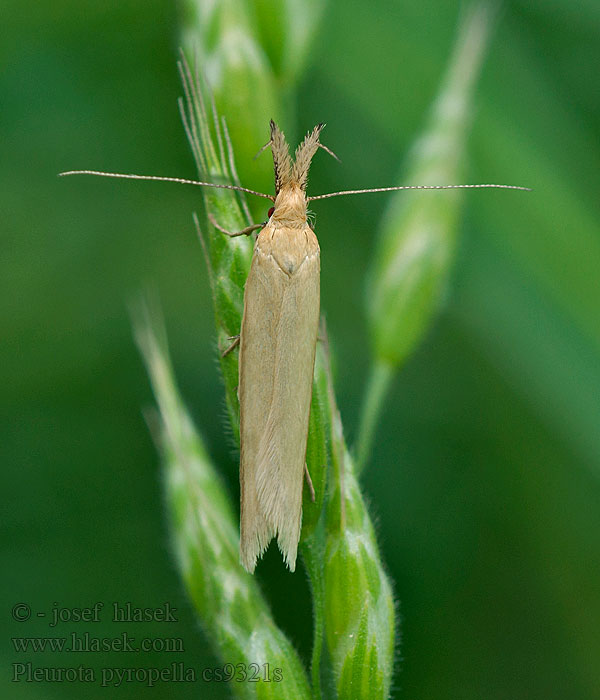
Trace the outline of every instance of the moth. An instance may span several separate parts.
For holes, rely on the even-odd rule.
[[[245,287],[243,317],[240,335],[239,384],[241,455],[240,463],[241,519],[240,557],[242,565],[250,572],[274,536],[290,570],[294,571],[301,526],[303,482],[305,471],[309,480],[305,459],[320,304],[320,250],[316,236],[307,220],[306,184],[311,161],[319,146],[319,135],[324,125],[315,126],[298,148],[292,163],[284,133],[271,121],[271,144],[275,176],[275,201],[269,219],[257,238],[250,270]]]
[[[309,197],[306,192],[309,169],[314,156],[320,147],[336,157],[319,139],[324,124],[320,124],[307,134],[292,158],[283,132],[271,120],[269,146],[272,152],[275,178],[275,196],[236,185],[203,182],[167,177],[85,171],[68,171],[60,175],[87,174],[130,179],[157,180],[240,191],[270,199],[273,203],[266,222],[250,226],[237,233],[226,232],[213,220],[215,226],[230,236],[247,235],[259,229],[244,294],[244,307],[239,341],[240,465],[241,511],[240,536],[240,562],[250,574],[272,539],[276,538],[287,566],[294,572],[301,530],[303,481],[305,477],[312,489],[305,459],[320,306],[320,250],[318,240],[307,218],[307,208],[310,201],[345,195],[408,189],[498,188],[528,190],[524,187],[509,185],[413,185],[342,191]]]

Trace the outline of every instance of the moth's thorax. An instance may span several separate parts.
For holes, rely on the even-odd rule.
[[[291,228],[302,228],[306,226],[307,202],[306,196],[304,191],[296,182],[282,187],[276,197],[274,204],[274,211],[271,218],[273,223]]]
[[[258,236],[256,244],[255,255],[264,259],[275,263],[278,268],[288,276],[294,276],[307,261],[312,261],[319,256],[319,246],[316,236],[306,222],[303,226],[291,226],[271,220]]]

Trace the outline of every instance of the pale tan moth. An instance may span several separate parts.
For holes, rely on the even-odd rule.
[[[216,227],[230,236],[248,235],[259,228],[244,295],[244,309],[239,341],[240,463],[241,509],[240,542],[240,562],[251,573],[270,542],[275,536],[288,568],[294,572],[301,529],[303,480],[305,475],[312,490],[305,461],[314,365],[320,307],[320,250],[316,236],[307,218],[307,202],[342,195],[410,189],[498,188],[524,190],[528,188],[510,185],[414,185],[342,191],[310,197],[305,194],[311,160],[319,148],[329,151],[319,140],[324,124],[317,125],[297,147],[293,161],[283,132],[271,120],[268,146],[272,151],[275,175],[275,197],[236,185],[218,184],[167,177],[85,171],[68,171],[60,175],[85,174],[132,179],[157,180],[236,190],[270,199],[274,202],[267,221],[234,233],[226,232],[213,220]]]

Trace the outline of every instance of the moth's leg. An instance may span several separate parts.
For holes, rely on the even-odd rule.
[[[304,473],[307,484],[311,495],[311,499],[313,503],[314,503],[316,499],[314,487],[308,470],[307,464],[305,463]]]
[[[212,225],[218,230],[230,237],[235,237],[245,235],[250,235],[254,231],[263,228],[266,224],[266,222],[249,226],[238,232],[231,232],[225,229],[219,225],[212,213],[208,213],[208,217]]]
[[[240,335],[238,334],[239,335],[229,337],[228,340],[232,340],[233,342],[222,352],[221,356],[224,357],[234,350],[239,344],[240,342]]]

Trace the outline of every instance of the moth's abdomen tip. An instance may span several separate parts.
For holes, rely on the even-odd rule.
[[[240,563],[243,568],[250,574],[254,574],[256,566],[256,557],[252,561],[244,559],[241,555],[240,557]]]
[[[293,551],[290,551],[284,547],[282,548],[280,545],[280,550],[283,556],[286,565],[290,572],[295,572],[297,557],[297,547],[293,547]]]

